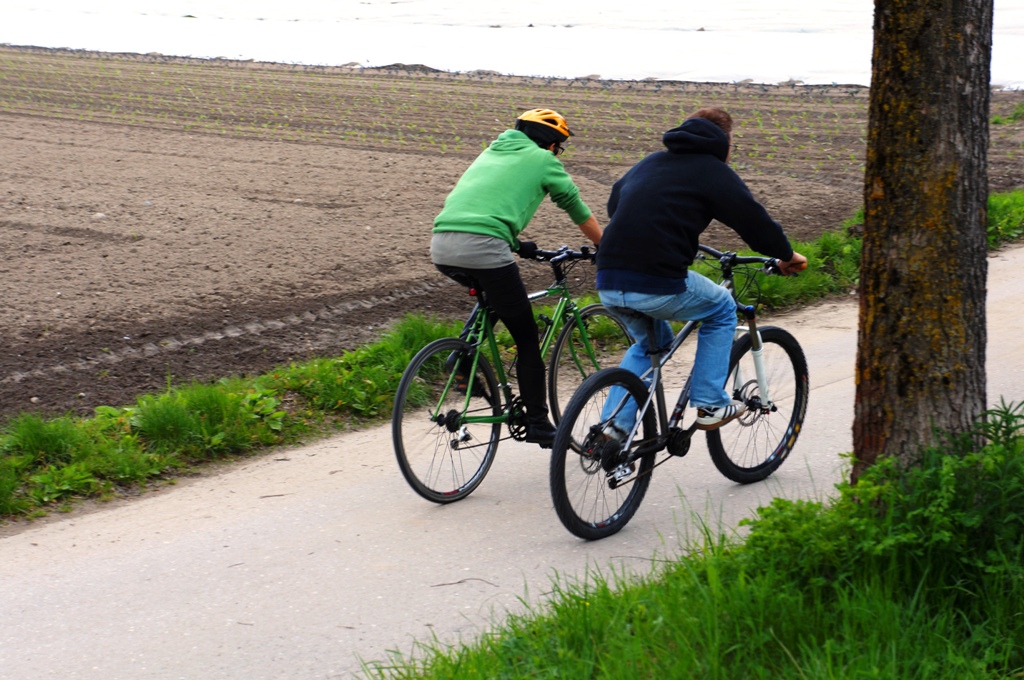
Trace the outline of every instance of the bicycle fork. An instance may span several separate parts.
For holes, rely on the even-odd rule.
[[[739,326],[737,330],[737,338],[743,333],[749,334],[751,342],[751,358],[753,362],[755,374],[754,379],[757,386],[757,404],[748,404],[748,408],[753,406],[763,410],[776,410],[771,398],[763,354],[763,343],[758,328],[753,306],[746,306],[741,309],[747,321],[747,327]],[[754,397],[747,394],[748,383],[742,373],[742,366],[737,360],[736,373],[734,377],[733,390],[745,403]]]
[[[757,382],[761,409],[775,410],[775,406],[771,399],[771,393],[768,386],[768,374],[765,369],[764,354],[764,344],[761,340],[761,333],[758,329],[758,323],[752,306],[742,307],[743,314],[746,318],[746,327],[744,331],[751,337],[751,357],[754,363],[754,377]],[[742,373],[742,367],[736,361],[736,378],[733,386],[742,396],[745,383]]]

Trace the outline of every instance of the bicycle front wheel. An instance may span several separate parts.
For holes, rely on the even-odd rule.
[[[437,503],[450,503],[466,497],[481,483],[493,462],[500,437],[501,423],[467,423],[467,418],[473,416],[500,415],[502,411],[497,382],[492,368],[482,355],[478,358],[475,376],[463,375],[471,369],[474,349],[466,342],[455,338],[445,338],[430,343],[415,356],[401,378],[395,399],[392,416],[392,437],[398,464],[405,479],[421,497]]]
[[[752,341],[748,334],[734,341],[731,353],[729,378],[725,389],[732,391],[732,397],[747,404],[748,412],[718,429],[707,432],[707,443],[712,460],[720,472],[732,481],[745,484],[763,480],[773,473],[787,458],[796,442],[806,413],[809,389],[807,364],[803,351],[795,338],[783,329],[769,326],[760,329],[763,346],[763,360],[771,402],[767,403],[758,386],[752,353]]]
[[[643,403],[647,393],[646,387],[636,375],[626,369],[610,368],[595,373],[585,380],[567,405],[553,445],[549,478],[553,502],[557,515],[567,530],[578,537],[589,540],[601,539],[618,532],[629,522],[639,507],[650,483],[655,454],[651,453],[636,460],[630,460],[630,453],[621,443],[603,436],[603,429],[620,408],[628,407],[636,411],[635,403]],[[643,439],[649,440],[657,436],[656,415],[649,409],[643,424]],[[606,406],[610,391],[618,386],[617,403]],[[633,397],[633,402],[627,402],[626,395]]]
[[[555,424],[560,422],[565,407],[585,378],[603,368],[617,367],[633,342],[625,326],[601,304],[591,304],[580,310],[580,323],[568,321],[561,332],[552,351],[548,374],[549,405]]]

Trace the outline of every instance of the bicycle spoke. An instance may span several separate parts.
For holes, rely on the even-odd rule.
[[[617,367],[633,342],[624,325],[614,317],[599,303],[585,307],[579,312],[583,321],[582,328],[570,321],[563,329],[552,352],[548,373],[549,377],[549,398],[553,419],[559,423],[564,409],[585,378],[603,368]]]
[[[392,432],[396,455],[401,471],[412,488],[426,499],[440,503],[452,502],[468,495],[479,485],[493,461],[500,434],[500,423],[473,423],[466,420],[475,415],[497,415],[501,413],[497,397],[497,384],[489,364],[481,357],[474,376],[467,375],[471,361],[462,360],[460,355],[469,352],[469,344],[457,339],[443,339],[430,344],[418,353],[404,374],[397,391],[392,418]]]
[[[634,398],[643,398],[644,386],[637,377],[628,371],[616,368],[603,370],[586,380],[568,404],[552,452],[550,479],[554,505],[563,525],[574,535],[588,539],[602,538],[617,532],[629,521],[638,508],[649,484],[654,455],[650,454],[630,464],[621,443],[602,434],[612,409],[604,410],[611,391],[626,392]],[[645,419],[646,436],[654,436],[653,416]],[[617,404],[624,400],[611,397]]]
[[[723,475],[738,483],[749,483],[765,479],[780,466],[794,446],[806,412],[808,393],[806,360],[795,338],[781,328],[768,327],[761,329],[763,344],[763,360],[770,393],[770,404],[764,399],[757,384],[749,336],[735,342],[731,363],[729,388],[733,390],[733,398],[744,401],[751,410],[717,430],[709,431],[707,437],[712,459]],[[738,375],[742,376],[738,383],[733,380]]]

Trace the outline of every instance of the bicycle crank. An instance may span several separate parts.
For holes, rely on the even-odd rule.
[[[688,453],[694,431],[696,430],[696,422],[692,426],[684,430],[676,427],[669,435],[666,449],[672,456],[683,457]]]
[[[507,407],[507,418],[506,423],[511,437],[516,441],[525,441],[527,428],[526,427],[525,408],[520,397],[515,395]]]

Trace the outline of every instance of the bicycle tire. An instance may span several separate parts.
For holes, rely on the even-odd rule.
[[[461,353],[471,358],[474,350],[470,344],[457,338],[443,338],[430,343],[417,353],[403,374],[397,390],[392,415],[392,438],[397,461],[403,476],[416,493],[434,503],[445,504],[463,499],[479,486],[493,463],[501,432],[501,423],[464,424],[461,419],[468,413],[500,415],[502,411],[501,398],[493,369],[482,354],[478,357],[475,378],[464,383],[473,393],[466,410],[466,394],[453,388],[454,380],[449,380],[458,367],[446,367],[454,353]]]
[[[621,486],[613,487],[610,483],[611,468],[623,459],[608,456],[622,456],[618,449],[606,450],[600,440],[600,433],[604,425],[600,415],[611,386],[621,386],[639,403],[643,403],[648,389],[637,376],[626,369],[608,368],[593,374],[584,381],[567,405],[552,448],[549,480],[553,503],[559,519],[571,534],[587,540],[597,540],[617,533],[630,521],[639,507],[649,487],[655,454],[650,453],[635,461],[631,477]],[[654,410],[648,410],[643,423],[643,439],[650,439],[658,435]],[[576,441],[584,443],[577,448]]]
[[[776,410],[754,409],[717,429],[708,431],[706,435],[710,455],[717,469],[730,480],[743,484],[761,481],[771,475],[786,460],[797,440],[806,412],[809,393],[809,383],[806,359],[796,338],[781,328],[769,326],[760,329],[766,374]],[[751,356],[752,342],[749,334],[736,339],[732,347],[727,388],[733,390],[733,398],[752,403],[760,398]],[[738,366],[746,383],[737,390],[732,387]]]
[[[553,348],[548,368],[548,391],[550,411],[556,425],[560,422],[563,408],[586,378],[601,369],[618,366],[633,341],[625,325],[608,311],[604,305],[597,303],[586,306],[580,310],[581,327],[573,318],[564,325]],[[592,354],[588,353],[581,334],[586,333],[591,342]]]

